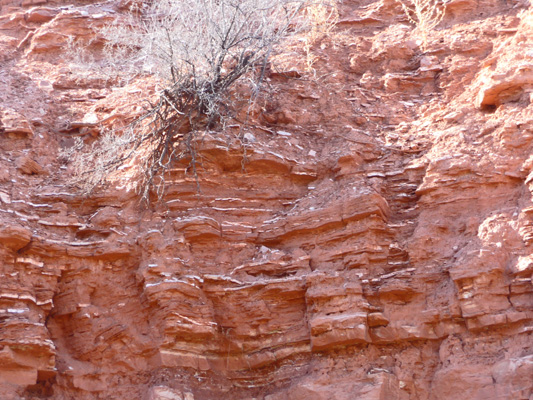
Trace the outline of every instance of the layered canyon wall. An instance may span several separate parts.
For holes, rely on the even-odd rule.
[[[69,157],[77,137],[89,144],[101,135],[96,121],[124,119],[139,112],[139,99],[154,96],[154,86],[142,80],[114,86],[101,77],[74,72],[65,49],[71,37],[89,39],[126,8],[127,2],[0,1],[0,399],[144,399],[148,400],[209,399],[360,399],[365,400],[510,399],[531,400],[533,391],[533,199],[533,6],[522,0],[449,0],[445,19],[429,36],[426,49],[398,3],[392,0],[343,0],[336,28],[312,47],[314,65],[310,66],[299,44],[288,45],[273,58],[257,118],[239,141],[239,125],[219,132],[204,132],[198,139],[198,176],[191,173],[187,159],[175,167],[162,200],[143,207],[131,185],[127,169],[108,185],[85,196],[68,183],[72,172]]]

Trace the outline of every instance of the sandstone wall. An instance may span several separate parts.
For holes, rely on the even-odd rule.
[[[171,172],[163,200],[141,208],[126,175],[85,197],[67,183],[72,167],[61,149],[69,149],[77,136],[90,143],[99,133],[91,121],[112,116],[111,122],[139,113],[137,99],[154,95],[151,82],[139,81],[113,88],[98,76],[77,76],[64,51],[69,36],[91,38],[125,6],[121,2],[33,3],[12,1],[0,3],[0,271],[0,399],[7,399],[366,399],[532,399],[533,246],[533,11],[527,1],[457,0],[449,1],[446,19],[430,37],[426,52],[395,1],[344,1],[337,30],[312,48],[317,60],[309,72],[299,44],[290,45],[273,59],[259,115],[240,143],[238,127],[199,136],[199,187],[185,160]]]

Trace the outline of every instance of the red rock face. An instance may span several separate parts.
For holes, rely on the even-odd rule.
[[[68,35],[91,39],[125,4],[43,2],[0,1],[0,399],[268,399],[430,399],[531,399],[533,388],[533,256],[533,203],[532,8],[523,1],[471,0],[449,2],[445,21],[429,36],[426,51],[396,2],[386,1],[344,1],[337,29],[312,47],[317,60],[309,71],[299,45],[289,45],[275,57],[256,116],[240,143],[238,128],[198,134],[198,186],[186,159],[169,174],[163,200],[141,208],[126,175],[85,197],[66,183],[71,172],[69,160],[58,151],[71,148],[77,135],[89,143],[99,134],[93,121],[127,119],[139,112],[134,99],[154,95],[153,85],[145,81],[114,88],[97,76],[75,76],[64,50]]]

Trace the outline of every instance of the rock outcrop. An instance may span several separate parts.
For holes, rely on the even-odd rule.
[[[141,112],[135,100],[155,95],[151,82],[139,80],[115,87],[101,76],[78,73],[66,48],[73,39],[97,44],[99,29],[126,9],[126,2],[0,0],[0,295],[0,399],[136,399],[159,400],[227,399],[528,399],[533,397],[533,155],[533,37],[531,33],[533,10],[527,1],[459,0],[449,1],[445,20],[429,37],[426,50],[397,3],[387,0],[342,2],[338,27],[314,45],[312,68],[296,42],[273,57],[253,125],[197,135],[198,175],[191,174],[186,158],[172,167],[161,200],[142,207],[126,170],[108,185],[85,196],[69,184],[70,160],[76,137],[90,145],[102,130]]]

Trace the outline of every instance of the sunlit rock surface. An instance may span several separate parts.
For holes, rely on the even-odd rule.
[[[533,59],[532,10],[526,0],[451,0],[444,22],[429,36],[426,52],[398,4],[392,1],[343,1],[337,28],[312,48],[316,60],[310,71],[300,44],[288,44],[274,57],[256,115],[239,142],[240,127],[198,134],[198,182],[185,159],[170,172],[162,199],[143,208],[126,175],[86,196],[68,184],[72,166],[59,150],[72,148],[76,136],[90,143],[100,134],[95,122],[103,119],[109,127],[139,114],[138,99],[154,96],[154,85],[145,80],[118,87],[95,76],[75,72],[66,50],[70,36],[83,40],[98,39],[99,29],[126,9],[126,2],[1,0],[0,23],[0,399],[136,399],[159,400],[227,399],[429,399],[531,399],[533,387],[533,202]]]

